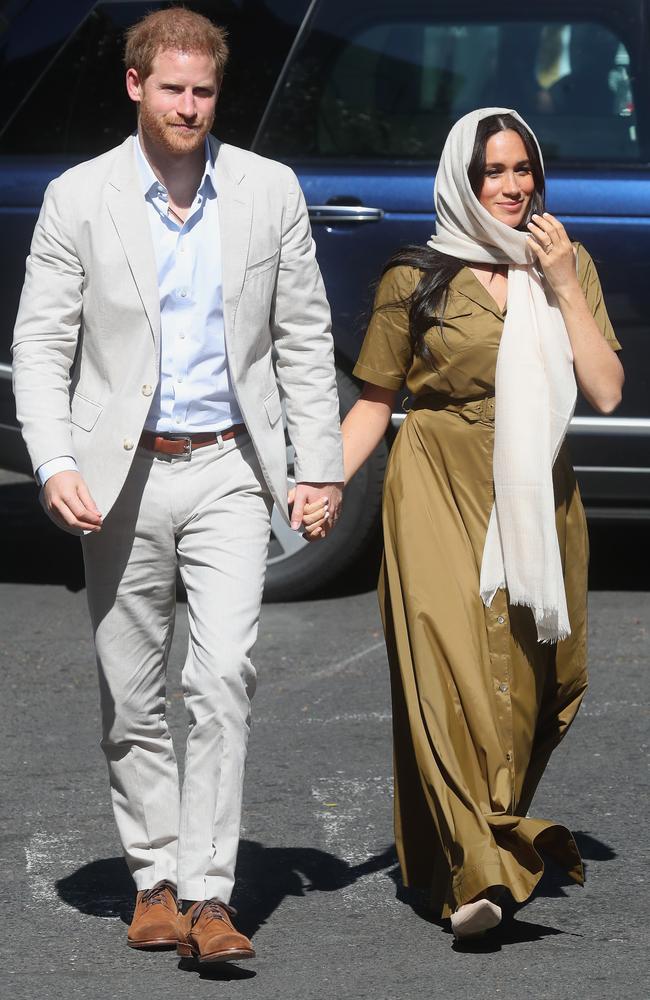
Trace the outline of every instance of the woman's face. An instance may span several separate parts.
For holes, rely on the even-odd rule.
[[[486,144],[486,164],[483,182],[479,197],[479,201],[490,214],[503,223],[514,228],[520,225],[525,215],[534,191],[534,180],[526,148],[520,136],[514,130],[505,130],[490,136]]]

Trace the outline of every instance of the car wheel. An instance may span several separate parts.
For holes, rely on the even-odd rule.
[[[277,510],[273,510],[264,600],[269,601],[289,601],[304,598],[326,585],[350,566],[361,555],[376,531],[380,515],[382,488],[388,451],[386,443],[382,441],[345,490],[343,511],[335,529],[325,540],[312,543],[305,542],[300,533],[291,530]],[[359,388],[348,375],[337,368],[337,384],[339,396],[341,420],[345,416],[359,396]],[[293,486],[293,449],[287,441],[288,482]]]

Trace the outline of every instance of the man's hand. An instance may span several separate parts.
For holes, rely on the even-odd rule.
[[[48,479],[41,493],[41,502],[47,514],[57,526],[72,534],[79,535],[85,531],[100,532],[102,523],[102,516],[93,500],[81,475],[75,471],[64,471],[55,474]]]
[[[298,483],[290,495],[289,501],[292,505],[291,514],[291,527],[295,530],[299,530],[303,525],[304,518],[310,516],[305,510],[306,505],[314,505],[311,509],[315,511],[325,503],[326,504],[327,518],[320,530],[321,533],[311,537],[324,537],[337,521],[342,509],[342,483]]]

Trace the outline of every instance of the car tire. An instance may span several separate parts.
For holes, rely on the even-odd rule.
[[[305,598],[320,590],[349,568],[362,554],[376,534],[380,516],[382,490],[388,452],[387,444],[383,440],[345,489],[343,511],[335,529],[325,540],[308,543],[303,540],[299,532],[292,531],[275,508],[272,517],[272,533],[270,542],[264,598],[268,602],[291,601]],[[344,372],[337,368],[337,382],[342,420],[359,396],[358,385]],[[293,474],[293,451],[288,443],[288,474],[291,483]]]

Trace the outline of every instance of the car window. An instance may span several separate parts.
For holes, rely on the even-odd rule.
[[[637,41],[629,18],[616,17],[610,5],[601,19],[598,4],[581,5],[572,18],[570,3],[553,20],[546,4],[499,3],[478,9],[474,4],[387,2],[349,4],[334,2],[320,4],[320,11],[283,81],[282,87],[257,148],[275,155],[369,159],[437,159],[452,122],[478,106],[513,106],[536,130],[548,161],[632,163],[642,160],[634,79]]]
[[[11,154],[34,154],[91,155],[103,152],[123,140],[135,127],[134,107],[125,94],[122,58],[124,30],[147,12],[170,5],[162,2],[122,2],[90,4],[61,4],[69,18],[75,12],[75,29],[51,13],[39,22],[33,5],[8,33],[0,52],[0,81],[7,81],[13,100],[4,102],[5,122],[0,118],[0,152]],[[231,53],[215,122],[215,131],[223,140],[248,147],[300,22],[308,0],[207,0],[186,4],[227,29]],[[21,82],[22,91],[16,95],[16,80]]]

